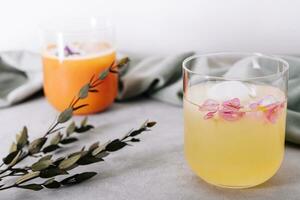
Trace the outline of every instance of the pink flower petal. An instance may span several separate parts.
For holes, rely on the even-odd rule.
[[[207,119],[213,118],[215,114],[217,111],[216,109],[216,111],[212,111],[205,114],[204,117],[205,121]]]
[[[237,98],[236,98],[223,102],[223,104],[222,104],[224,108],[231,110],[238,110],[243,107],[240,105],[240,100]]]
[[[217,111],[219,107],[219,103],[216,101],[211,99],[207,99],[203,104],[199,106],[199,110],[202,111]]]
[[[223,106],[219,111],[219,116],[224,119],[228,121],[235,121],[240,119],[244,116],[245,112],[238,111],[243,107],[240,104],[240,100],[237,98],[235,98],[224,102],[223,102],[222,106]]]
[[[236,111],[232,111],[226,110],[228,111],[224,110],[220,110],[222,111],[219,111],[219,116],[224,119],[228,121],[236,121],[240,119],[244,116],[245,112]]]
[[[284,103],[276,102],[278,103],[273,103],[267,106],[266,107],[266,111],[264,113],[265,116],[269,122],[274,123],[276,122],[278,118],[280,113],[281,113]]]
[[[203,119],[212,119],[217,112],[219,116],[225,120],[230,121],[235,121],[240,119],[247,113],[243,111],[241,111],[242,106],[240,101],[238,98],[234,98],[229,100],[225,101],[221,105],[216,101],[211,99],[207,99],[203,104],[199,106],[199,111],[204,111],[208,112],[204,115]],[[262,99],[257,102],[252,103],[246,107],[250,108],[253,113],[260,113],[260,115],[254,115],[257,116],[261,116],[263,115],[269,122],[274,123],[275,123],[279,116],[282,110],[285,106],[285,102],[274,102],[274,97],[270,96],[266,96],[266,97]]]

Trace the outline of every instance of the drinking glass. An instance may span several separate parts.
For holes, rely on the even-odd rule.
[[[184,145],[185,157],[190,167],[197,175],[210,184],[228,188],[247,188],[263,183],[274,175],[279,168],[284,156],[284,148],[286,117],[288,70],[288,63],[280,58],[256,53],[213,53],[215,54],[198,55],[190,57],[184,60],[183,65],[184,111]]]
[[[71,19],[62,20],[55,22],[49,22],[41,27],[42,37],[42,54],[44,82],[44,93],[49,102],[57,109],[61,111],[68,107],[73,97],[77,95],[80,88],[89,82],[92,76],[96,76],[103,71],[111,66],[114,62],[116,58],[114,39],[114,30],[112,25],[105,18],[75,18]],[[76,114],[86,114],[98,112],[104,110],[112,104],[117,94],[118,82],[118,78],[117,74],[110,73],[103,82],[96,87],[93,93],[90,93],[86,99],[81,100],[81,104],[87,104],[89,105],[74,112]]]

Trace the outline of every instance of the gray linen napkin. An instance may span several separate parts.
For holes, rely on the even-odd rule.
[[[39,55],[34,53],[22,51],[11,51],[7,52],[2,52],[0,55],[0,107],[6,107],[19,102],[25,99],[40,90],[42,86],[42,82],[41,59]]]
[[[146,94],[154,98],[171,104],[180,105],[182,104],[182,82],[181,78],[182,74],[181,65],[182,67],[182,60],[194,54],[191,52],[184,53],[165,57],[157,57],[155,56],[146,58],[138,59],[132,58],[127,70],[121,74],[120,90],[119,91],[118,100],[123,100],[132,99],[136,97],[141,95]]]
[[[193,54],[189,52],[172,56],[164,57],[155,56],[146,58],[136,58],[130,55],[131,61],[128,67],[121,72],[120,85],[118,100],[121,101],[135,98],[142,95],[147,95],[153,98],[169,103],[180,106],[182,103],[182,91],[181,68],[183,59]],[[28,52],[18,51],[16,52],[8,52],[0,53],[0,108],[12,105],[25,99],[42,88],[42,84],[41,61],[39,55]],[[290,73],[288,97],[288,109],[286,137],[287,141],[300,144],[300,58],[288,56],[281,56],[290,64]],[[215,74],[223,73],[224,72],[216,71]]]

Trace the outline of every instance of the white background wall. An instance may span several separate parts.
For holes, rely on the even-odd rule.
[[[231,50],[236,51],[258,51],[266,53],[277,53],[300,54],[300,1],[296,0],[0,0],[0,50],[27,48],[25,49],[37,50],[38,42],[36,31],[38,24],[52,18],[71,16],[109,15],[115,22],[117,29],[118,48],[144,54],[164,54],[188,50],[197,50],[205,52]]]

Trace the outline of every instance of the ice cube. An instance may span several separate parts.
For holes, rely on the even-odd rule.
[[[239,98],[241,101],[246,100],[252,97],[255,97],[256,95],[255,87],[250,85],[245,84],[239,81],[224,81],[219,83],[218,83],[209,88],[208,93],[208,98],[220,101],[224,101],[229,100],[235,98]]]

